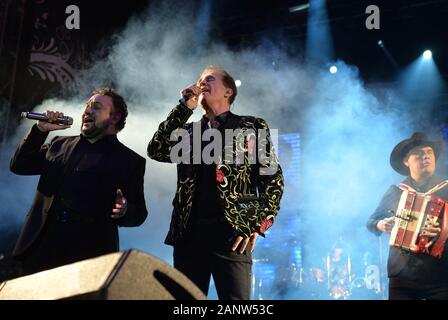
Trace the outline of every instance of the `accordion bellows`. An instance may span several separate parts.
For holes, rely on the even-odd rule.
[[[447,185],[448,181],[444,181],[427,192],[423,193],[416,192],[413,188],[405,184],[400,184],[399,187],[403,190],[395,216],[396,217],[394,226],[392,230],[389,245],[416,253],[427,254],[439,258],[442,256],[448,235],[448,201],[442,198],[433,195],[433,193]],[[438,222],[441,229],[441,233],[434,237],[429,237],[423,228],[428,226],[433,222]]]

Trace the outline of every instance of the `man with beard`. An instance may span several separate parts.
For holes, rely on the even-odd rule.
[[[431,198],[427,205],[430,212],[435,213],[438,207],[432,205],[439,202],[443,204],[448,201],[448,180],[443,180],[435,174],[437,160],[443,145],[441,141],[430,141],[424,133],[418,132],[397,144],[390,155],[390,164],[395,171],[407,178],[398,186],[392,185],[384,195],[378,207],[367,222],[367,228],[377,236],[393,231],[394,225],[399,223],[400,228],[412,223],[416,220],[414,210],[419,207],[420,200],[409,200],[408,193],[415,194]],[[426,244],[423,252],[412,250],[404,246],[394,244],[390,249],[387,267],[389,280],[389,299],[393,300],[438,299],[448,299],[448,256],[447,247],[445,242],[448,230],[447,217],[448,212],[442,212],[440,216],[446,215],[437,221],[430,220],[423,224],[419,235],[426,235],[430,241]],[[436,246],[436,241],[442,255],[429,254]],[[400,202],[411,208],[397,211]],[[398,243],[404,243],[403,238]]]
[[[48,111],[44,113],[49,121],[38,121],[18,147],[10,165],[11,171],[21,175],[40,175],[35,197],[13,252],[13,256],[22,261],[24,274],[29,274],[86,259],[119,251],[118,226],[139,226],[146,220],[147,213],[143,189],[145,166],[145,159],[118,141],[117,133],[124,128],[127,115],[127,106],[123,98],[110,88],[102,88],[94,91],[86,104],[82,119],[81,134],[77,136],[54,137],[48,145],[44,143],[50,131],[65,129],[70,126],[53,123],[64,113]]]
[[[250,299],[251,257],[258,235],[264,236],[265,231],[271,226],[279,210],[280,201],[283,191],[283,180],[282,171],[275,155],[267,124],[263,119],[250,116],[239,116],[230,112],[230,106],[238,93],[234,79],[221,67],[206,67],[197,82],[180,92],[184,97],[161,124],[148,145],[148,156],[158,161],[178,163],[178,180],[176,193],[173,202],[174,207],[170,228],[165,243],[174,246],[174,266],[188,277],[207,295],[212,275],[220,299]],[[188,148],[186,162],[174,159],[177,141],[171,140],[171,135],[181,131],[193,148]],[[200,141],[208,134],[212,134],[215,142],[219,140],[224,141],[224,148],[221,143],[211,162],[205,159],[207,146]],[[203,117],[199,122],[186,123],[198,104],[202,108]],[[229,131],[237,134],[235,138],[225,142]],[[251,132],[248,136],[256,139],[240,139],[244,134]],[[256,152],[258,156],[257,161],[249,160]],[[263,149],[265,158],[261,159],[259,151]],[[237,157],[239,152],[244,153],[244,158]],[[267,133],[261,138],[260,132]],[[227,155],[231,156],[229,161]]]

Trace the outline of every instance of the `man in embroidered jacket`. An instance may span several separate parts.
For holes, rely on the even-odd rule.
[[[213,276],[219,299],[250,299],[251,257],[258,235],[264,236],[265,231],[271,226],[278,212],[283,189],[283,179],[282,172],[275,155],[267,124],[263,119],[250,116],[240,116],[228,111],[238,92],[234,80],[223,68],[206,67],[196,84],[189,86],[180,92],[184,97],[161,124],[148,145],[148,156],[154,160],[166,162],[176,162],[178,175],[177,188],[173,203],[173,210],[171,224],[165,243],[174,246],[174,266],[190,278],[203,292],[207,295],[211,274]],[[194,157],[206,153],[206,144],[200,139],[201,134],[207,135],[207,132],[219,133],[225,147],[210,153],[214,160],[211,164],[202,157],[196,162]],[[224,137],[226,130],[237,130],[233,142],[248,132],[255,133],[239,145],[244,157],[235,157],[229,163],[223,154],[227,151],[236,156],[238,147],[226,145]],[[181,162],[174,159],[177,140],[171,141],[170,136],[177,129],[184,129],[183,137],[189,146],[187,157]],[[202,108],[203,116],[199,122],[186,123],[198,104]],[[266,150],[265,156],[271,161],[248,161],[260,149]],[[254,139],[262,130],[267,134],[263,138]],[[193,144],[199,140],[199,146]]]

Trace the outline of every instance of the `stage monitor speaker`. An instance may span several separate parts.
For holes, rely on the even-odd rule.
[[[202,300],[206,298],[200,289],[196,286],[184,275],[166,263],[145,253],[135,250],[129,250],[124,252],[114,253],[82,261],[7,281],[0,284],[0,300],[23,300],[86,299],[111,300]]]

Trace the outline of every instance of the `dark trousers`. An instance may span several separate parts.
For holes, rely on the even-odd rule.
[[[448,284],[446,281],[438,283],[432,284],[425,284],[419,283],[415,281],[408,281],[397,278],[389,278],[389,300],[420,300],[424,299],[431,300],[448,300]]]
[[[22,275],[26,275],[87,259],[118,251],[118,240],[114,232],[104,232],[104,226],[100,223],[89,223],[72,221],[70,222],[62,222],[55,218],[55,214],[49,216],[43,229],[38,237],[30,247],[20,256],[15,259],[21,261],[22,269]]]
[[[218,296],[220,300],[250,300],[250,290],[252,259],[248,247],[245,253],[241,254],[236,251],[232,253],[231,248],[236,237],[227,225],[223,223],[210,225],[196,225],[191,233],[191,236],[182,243],[174,246],[174,267],[183,273],[207,295],[208,293],[211,276],[213,276]]]

